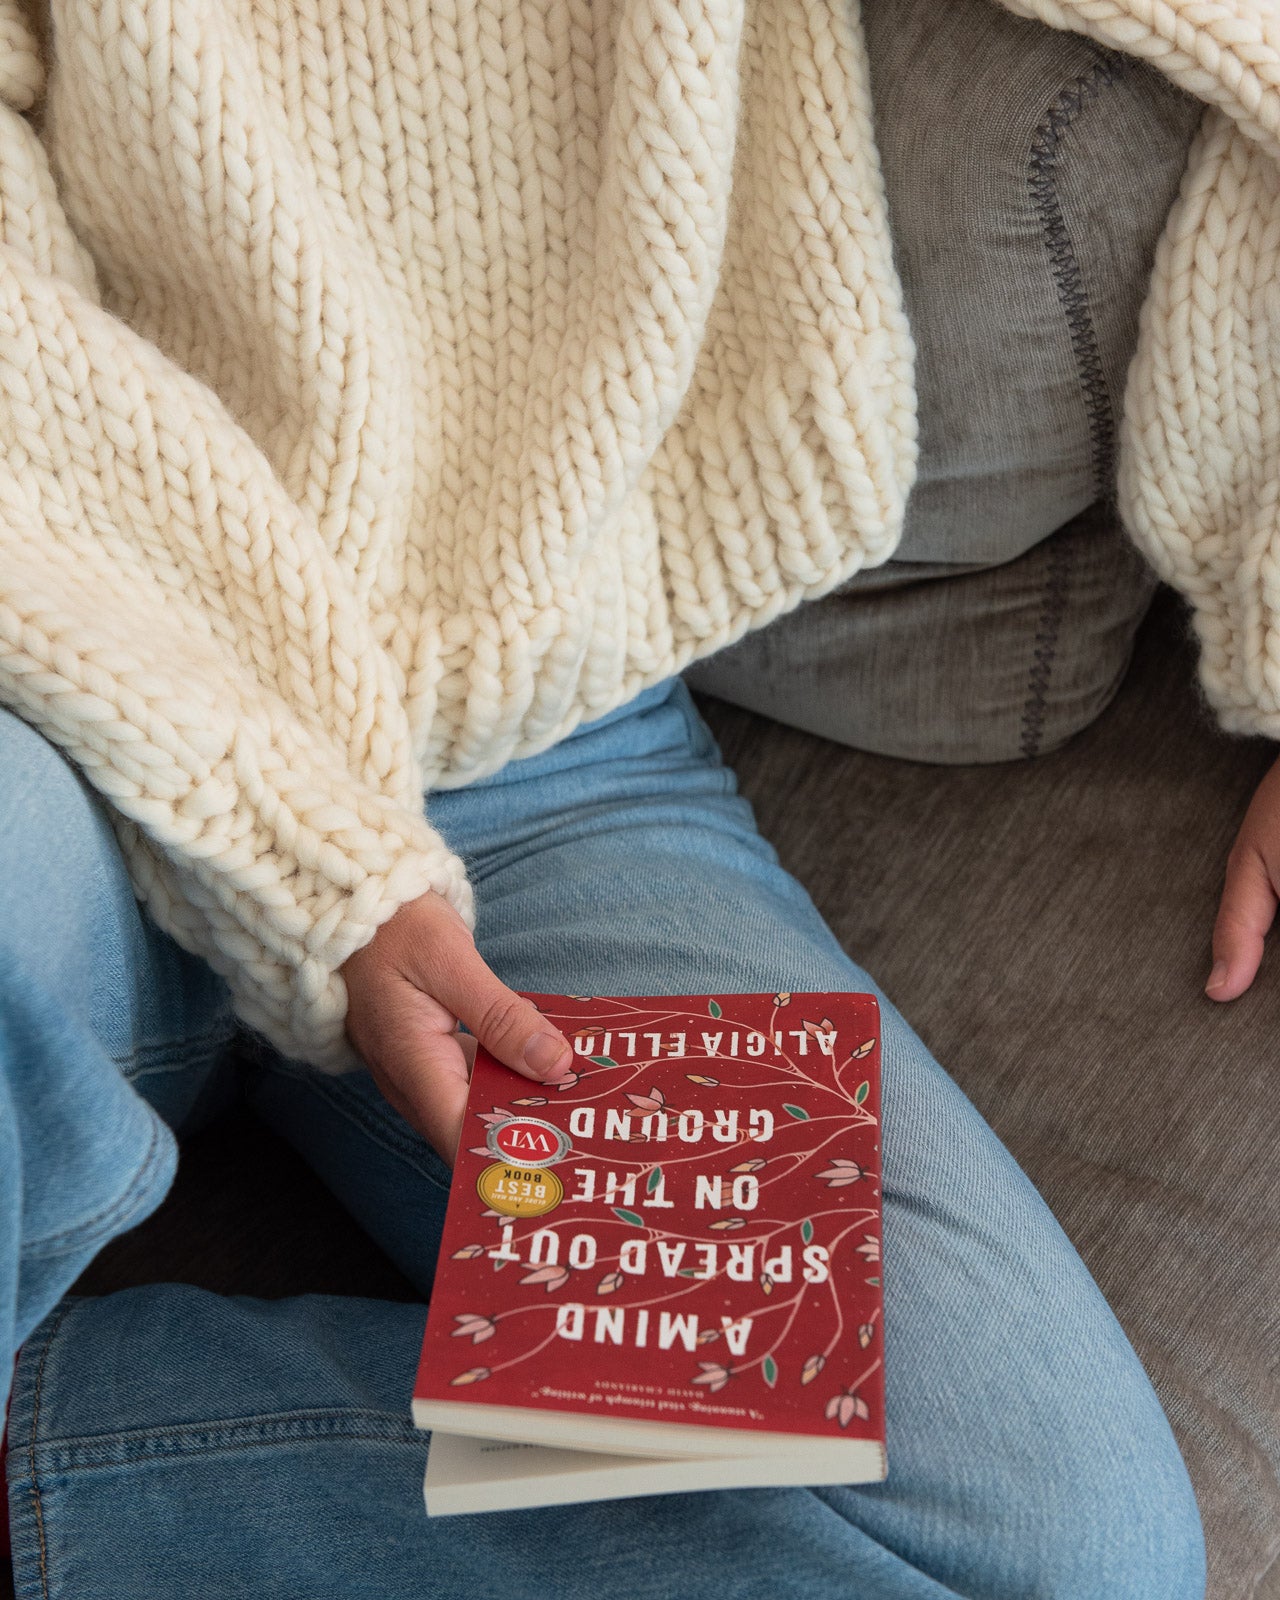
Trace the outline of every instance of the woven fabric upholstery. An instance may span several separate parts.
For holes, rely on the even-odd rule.
[[[1280,1600],[1280,1369],[1276,1357],[1276,1284],[1280,1277],[1280,1199],[1272,1153],[1280,1137],[1274,1041],[1280,1028],[1280,949],[1271,942],[1253,989],[1227,1007],[1203,995],[1225,856],[1256,785],[1276,755],[1269,741],[1226,738],[1192,691],[1193,652],[1186,614],[1164,590],[1143,627],[1131,670],[1110,709],[1059,752],[999,767],[927,767],[844,749],[719,703],[703,708],[768,837],[851,953],[866,965],[993,1126],[1053,1209],[1105,1293],[1153,1380],[1187,1461],[1206,1528],[1210,1600]]]

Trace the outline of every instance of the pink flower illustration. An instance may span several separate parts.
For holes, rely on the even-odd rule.
[[[664,1093],[656,1087],[651,1089],[649,1096],[642,1096],[629,1093],[625,1096],[635,1108],[645,1112],[655,1112],[663,1110],[666,1105],[666,1099]]]
[[[815,1378],[825,1365],[826,1358],[821,1354],[815,1354],[806,1359],[801,1370],[800,1380],[802,1385],[807,1384]]]
[[[487,1126],[492,1126],[512,1119],[512,1113],[504,1108],[495,1107],[489,1112],[479,1112],[474,1114]]]
[[[825,1408],[825,1416],[827,1420],[837,1420],[841,1428],[845,1428],[855,1417],[865,1421],[869,1416],[869,1410],[865,1402],[850,1388],[829,1399]]]
[[[550,1292],[563,1286],[569,1277],[569,1268],[546,1264],[536,1268],[519,1280],[522,1285],[542,1284]]]
[[[458,1337],[462,1336],[469,1337],[477,1344],[493,1336],[496,1331],[496,1325],[491,1318],[477,1314],[457,1314],[454,1319],[459,1325],[451,1332],[451,1336]]]
[[[486,1367],[480,1366],[469,1369],[450,1380],[451,1386],[459,1386],[482,1381],[491,1375],[491,1370]]]
[[[703,1370],[690,1381],[695,1385],[706,1385],[709,1393],[715,1393],[726,1385],[732,1372],[718,1363],[702,1361],[697,1364]]]
[[[815,1175],[817,1180],[826,1182],[832,1189],[850,1185],[862,1179],[866,1172],[858,1162],[845,1158],[834,1158],[830,1166],[822,1172]]]
[[[473,1259],[483,1254],[485,1246],[478,1244],[469,1244],[454,1252],[450,1258],[456,1260]]]
[[[855,1247],[855,1252],[863,1257],[869,1263],[875,1263],[880,1261],[880,1243],[878,1237],[868,1234],[864,1234],[864,1242]]]

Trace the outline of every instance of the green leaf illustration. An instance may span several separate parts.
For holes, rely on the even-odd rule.
[[[633,1226],[638,1227],[644,1226],[643,1219],[633,1211],[615,1207],[614,1210],[616,1215],[622,1220]]]
[[[646,1193],[653,1193],[659,1186],[662,1181],[662,1171],[660,1166],[654,1168],[647,1179],[646,1188]]]
[[[866,1278],[865,1282],[869,1285],[876,1286],[880,1286],[881,1280],[879,1276]]]
[[[782,1109],[794,1118],[798,1120],[809,1120],[809,1113],[802,1108],[785,1102]]]
[[[688,1268],[684,1268],[679,1270],[679,1275],[691,1278],[697,1276],[696,1269]]]
[[[807,1219],[803,1222],[801,1231],[803,1241],[806,1245],[812,1240],[813,1234],[813,1228],[811,1220]]]
[[[773,1388],[777,1379],[777,1367],[772,1355],[765,1355],[762,1365],[762,1374],[767,1385]]]
[[[870,1084],[868,1080],[863,1080],[858,1087],[855,1093],[855,1103],[859,1105],[864,1103],[869,1093]]]
[[[722,1016],[722,1009],[718,1002],[713,999],[708,1002],[708,1010],[711,1017],[719,1020]]]
[[[596,1064],[607,1067],[612,1067],[617,1065],[616,1061],[612,1058],[607,1056],[592,1056],[587,1058]]]

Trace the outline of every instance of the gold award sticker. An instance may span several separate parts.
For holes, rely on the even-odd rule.
[[[523,1167],[511,1163],[499,1162],[487,1166],[477,1178],[477,1192],[490,1209],[502,1215],[514,1217],[537,1217],[552,1211],[563,1198],[563,1186],[558,1176],[548,1169]]]

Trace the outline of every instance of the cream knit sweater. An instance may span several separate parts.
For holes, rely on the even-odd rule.
[[[158,923],[230,980],[239,1015],[285,1052],[333,1070],[352,1065],[339,964],[403,903],[432,888],[471,914],[465,872],[422,816],[424,787],[461,784],[531,751],[895,549],[916,456],[911,343],[891,258],[859,27],[848,0],[52,0],[0,0],[0,699],[61,746],[109,801],[136,890]],[[1197,604],[1206,688],[1228,727],[1280,733],[1280,11],[1275,0],[1019,0],[1009,8],[1148,58],[1211,107],[1160,251],[1127,398],[1121,487],[1127,522],[1151,560]]]

